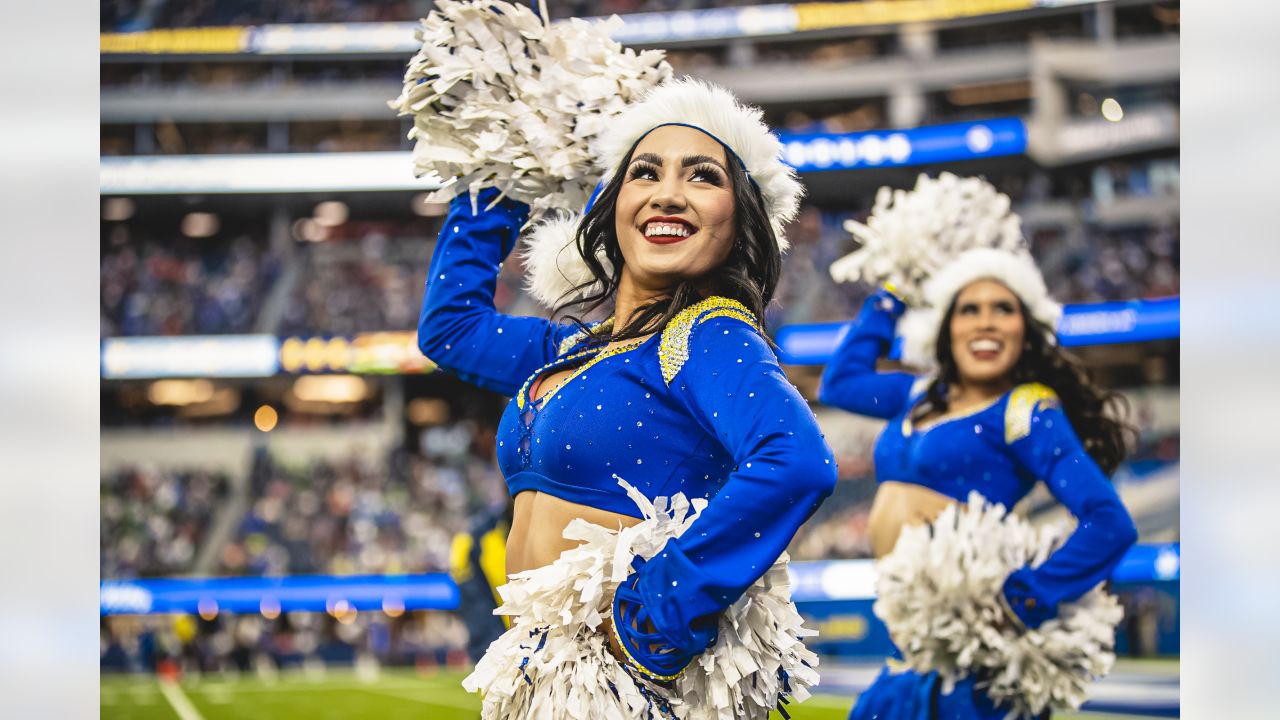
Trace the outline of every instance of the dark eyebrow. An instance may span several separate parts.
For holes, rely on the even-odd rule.
[[[693,155],[684,157],[681,163],[681,167],[690,167],[703,164],[712,164],[719,168],[727,174],[729,173],[722,163],[707,155]],[[646,162],[661,167],[663,164],[662,158],[655,154],[651,153],[644,153],[633,158],[631,163],[640,162]]]
[[[682,161],[682,167],[689,167],[704,164],[710,164],[719,168],[727,174],[728,172],[724,165],[710,156],[702,155],[695,155],[693,156],[686,156]]]

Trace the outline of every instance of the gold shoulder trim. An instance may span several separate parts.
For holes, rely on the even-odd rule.
[[[1059,404],[1059,399],[1054,390],[1040,383],[1029,383],[1018,386],[1011,392],[1005,412],[1005,440],[1008,445],[1030,435],[1032,417],[1037,407],[1052,407]]]
[[[557,356],[563,356],[579,344],[588,338],[589,336],[612,331],[614,322],[614,318],[612,316],[604,320],[591,323],[589,322],[587,331],[581,330],[576,331],[565,338],[560,343],[557,350]]]
[[[746,306],[735,300],[717,296],[713,296],[691,306],[677,314],[662,331],[659,349],[659,357],[663,379],[669,385],[687,361],[689,356],[689,340],[694,327],[699,324],[715,317],[730,317],[740,320],[759,332],[761,331],[754,316]]]

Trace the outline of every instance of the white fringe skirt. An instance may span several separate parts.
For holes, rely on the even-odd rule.
[[[602,622],[609,617],[615,588],[628,576],[633,556],[653,557],[668,540],[685,532],[707,503],[702,498],[689,501],[681,494],[651,502],[628,484],[620,482],[641,510],[645,520],[632,527],[614,531],[579,519],[565,529],[564,538],[583,542],[549,565],[515,575],[498,590],[504,602],[495,613],[513,616],[510,629],[494,641],[462,686],[483,696],[482,719],[583,718],[590,720],[630,720],[634,718],[680,718],[684,720],[730,720],[762,718],[791,700],[803,701],[818,681],[817,656],[801,640],[818,632],[806,628],[791,599],[786,553],[719,618],[719,639],[671,683],[656,683],[618,661],[611,654]]]

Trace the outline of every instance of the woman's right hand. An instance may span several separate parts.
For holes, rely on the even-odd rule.
[[[877,310],[888,314],[895,319],[899,318],[906,312],[907,308],[906,304],[887,286],[878,290],[867,298],[865,304],[873,305]]]

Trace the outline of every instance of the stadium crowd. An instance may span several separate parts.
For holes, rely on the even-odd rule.
[[[474,506],[501,502],[502,481],[495,468],[471,448],[484,435],[460,424],[429,430],[431,452],[426,454],[395,452],[383,463],[351,458],[338,461],[316,460],[303,467],[290,467],[268,460],[253,472],[248,510],[234,539],[220,549],[218,562],[219,575],[254,575],[446,572],[449,568],[449,548],[454,533],[463,530]]]
[[[148,236],[123,225],[103,229],[103,244],[100,262],[100,332],[103,337],[124,336],[245,333],[252,330],[263,302],[281,271],[280,262],[263,245],[245,234],[228,239],[194,242],[188,238]]]
[[[100,573],[103,578],[120,579],[181,574],[191,570],[198,550],[203,546],[212,518],[230,492],[227,476],[202,470],[171,471],[148,466],[137,466],[103,474],[100,484]]]

